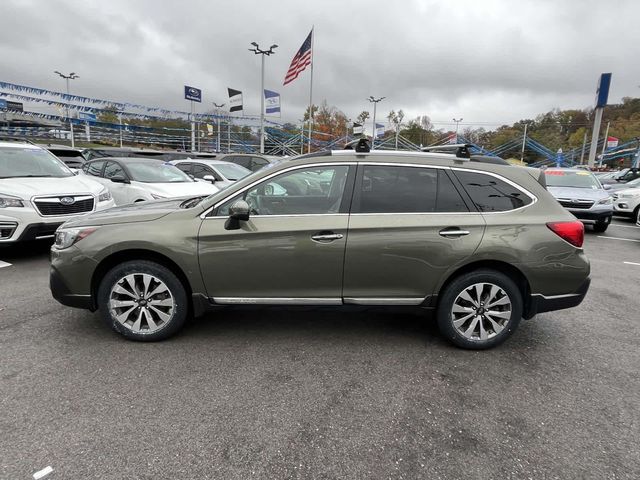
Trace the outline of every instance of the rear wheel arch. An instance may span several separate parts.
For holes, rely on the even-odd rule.
[[[115,266],[128,261],[143,260],[154,262],[167,268],[177,276],[185,289],[190,300],[193,290],[188,278],[180,266],[168,257],[160,253],[154,251],[142,249],[130,249],[116,252],[102,259],[94,271],[91,282],[91,293],[94,306],[97,306],[97,293],[101,282],[105,275]],[[190,310],[193,303],[189,300]]]
[[[469,263],[453,271],[442,283],[438,289],[438,299],[442,294],[450,283],[462,275],[482,269],[494,270],[508,276],[515,282],[519,289],[523,299],[525,318],[527,318],[527,313],[530,306],[530,295],[531,291],[529,283],[526,276],[521,270],[506,262],[498,260],[482,260]]]

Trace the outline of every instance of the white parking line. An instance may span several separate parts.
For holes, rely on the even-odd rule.
[[[630,265],[640,266],[640,263],[633,262],[629,262],[625,261],[622,263]]]
[[[608,226],[612,227],[629,228],[639,228],[638,226],[634,225],[627,225],[613,224],[613,223]]]
[[[0,268],[8,267],[12,265],[11,264],[3,261],[0,261]]]
[[[614,240],[627,241],[636,242],[640,243],[640,240],[634,239],[621,238],[617,237],[603,236],[599,236],[596,238],[610,239]]]

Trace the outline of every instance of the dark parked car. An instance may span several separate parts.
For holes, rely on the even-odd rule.
[[[200,315],[221,305],[376,305],[409,306],[435,310],[441,333],[459,347],[481,349],[498,345],[514,332],[523,317],[579,305],[588,291],[590,266],[582,248],[584,227],[546,191],[540,170],[469,161],[452,155],[407,152],[365,151],[358,149],[311,154],[265,168],[208,197],[149,202],[93,214],[66,223],[58,230],[52,252],[50,284],[53,296],[65,305],[100,311],[106,325],[128,338],[142,341],[164,339],[179,331],[190,314]]]

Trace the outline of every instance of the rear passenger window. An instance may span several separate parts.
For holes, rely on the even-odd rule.
[[[532,203],[532,199],[522,191],[508,183],[493,176],[487,174],[456,170],[454,172],[479,210],[483,212],[494,212],[511,210],[525,206]]]
[[[452,181],[444,170],[431,168],[398,166],[364,166],[360,191],[354,202],[353,213],[419,213],[442,212],[468,212],[468,208]]]

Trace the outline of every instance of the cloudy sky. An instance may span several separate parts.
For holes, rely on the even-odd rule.
[[[283,120],[294,121],[301,118],[309,95],[309,70],[288,86],[281,86],[289,64],[311,28],[315,26],[314,67],[314,102],[325,100],[352,118],[368,107],[367,96],[386,96],[379,109],[384,116],[392,109],[403,109],[409,118],[427,114],[439,128],[447,128],[453,117],[464,118],[464,123],[489,127],[531,117],[554,108],[584,108],[592,105],[600,72],[613,72],[610,103],[619,102],[623,96],[640,96],[640,4],[637,0],[604,2],[591,0],[445,1],[361,1],[254,1],[53,0],[1,0],[0,5],[0,81],[62,91],[64,84],[52,71],[77,72],[81,77],[72,83],[72,94],[184,110],[189,108],[182,96],[184,83],[203,89],[202,112],[215,101],[228,103],[226,87],[243,90],[246,114],[259,114],[260,58],[247,50],[253,40],[265,47],[278,43],[276,54],[266,59],[266,88],[282,92]],[[32,109],[46,112],[43,106]]]

